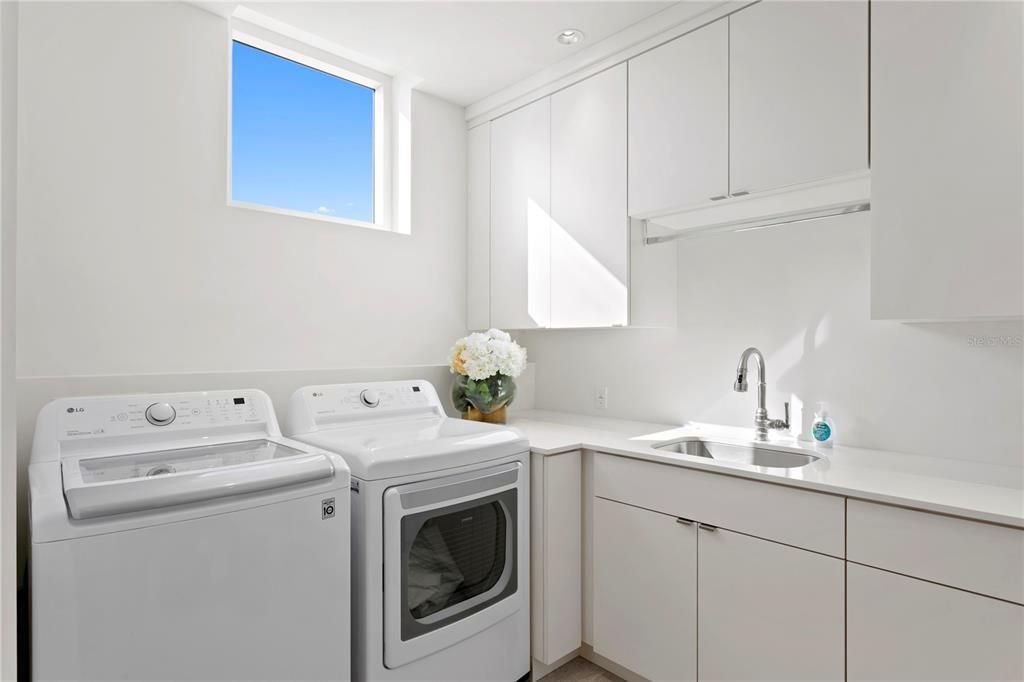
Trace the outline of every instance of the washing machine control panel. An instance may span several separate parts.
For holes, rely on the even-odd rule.
[[[270,407],[262,393],[250,391],[218,391],[213,392],[107,397],[62,400],[59,413],[59,435],[60,440],[119,436],[149,432],[169,432],[199,428],[212,429],[242,425],[257,426],[267,422]]]
[[[164,426],[173,422],[177,415],[175,408],[168,403],[157,402],[150,405],[146,410],[145,415],[148,422],[157,426]]]
[[[420,381],[382,382],[368,384],[350,384],[309,387],[306,397],[318,422],[333,421],[350,417],[368,417],[380,414],[402,414],[418,411],[438,411],[443,410],[435,392],[429,383]]]

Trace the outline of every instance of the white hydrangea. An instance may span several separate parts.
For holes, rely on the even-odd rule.
[[[498,329],[491,329],[486,332],[474,333],[457,341],[451,350],[449,359],[452,372],[466,375],[475,380],[486,379],[496,374],[500,374],[514,378],[522,374],[526,361],[526,350],[512,340],[508,333]]]

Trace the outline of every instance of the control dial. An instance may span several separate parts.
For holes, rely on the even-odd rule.
[[[147,421],[156,426],[163,426],[172,423],[176,417],[176,411],[169,403],[154,403],[147,408],[145,414]]]
[[[379,397],[376,391],[369,389],[365,389],[360,394],[360,402],[367,407],[373,408],[379,406]]]

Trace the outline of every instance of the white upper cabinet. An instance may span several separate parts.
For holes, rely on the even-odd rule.
[[[730,138],[730,194],[755,192],[864,171],[868,166],[868,4],[866,0],[827,2],[765,1],[730,16],[729,116]]]
[[[629,213],[635,216],[723,198],[728,195],[729,95],[729,46],[728,21],[723,19],[629,60]]]
[[[1017,317],[1024,313],[1024,141],[1022,137],[1024,65],[1021,2],[897,2],[874,2],[872,12],[872,173],[871,306],[873,319],[930,320]]]
[[[490,306],[490,326],[519,329],[550,326],[550,98],[544,98],[491,122],[491,163]]]
[[[470,131],[469,232],[467,246],[470,256],[469,287],[479,287],[482,279],[489,276],[488,301],[478,292],[468,294],[470,328],[493,326],[514,329],[608,327],[632,324],[655,327],[675,324],[675,257],[671,248],[634,254],[630,241],[638,239],[627,214],[627,67],[624,62],[489,122],[489,157],[484,132]],[[484,252],[481,244],[488,243],[489,264],[476,263]],[[479,231],[489,221],[487,240]],[[483,195],[489,186],[489,202]]]
[[[626,120],[626,64],[620,64],[552,95],[550,101],[551,127],[550,322],[553,327],[603,327],[625,325],[628,320],[628,250]]]
[[[490,322],[490,123],[486,122],[468,131],[467,150],[467,323],[468,329],[488,329]]]

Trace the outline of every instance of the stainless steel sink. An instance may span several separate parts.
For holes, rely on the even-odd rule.
[[[805,466],[819,459],[817,456],[772,449],[764,447],[733,445],[700,440],[688,440],[654,445],[655,449],[664,450],[677,453],[754,466],[777,468],[793,468]]]

